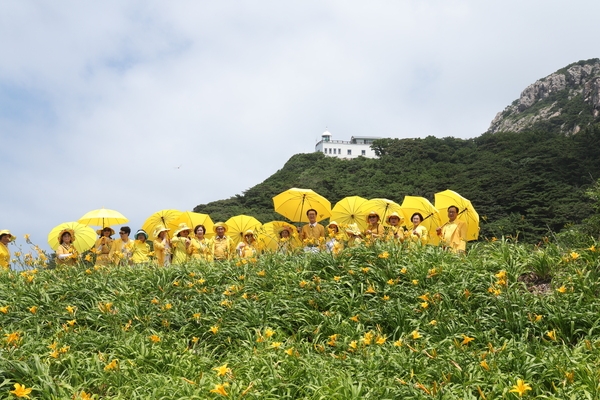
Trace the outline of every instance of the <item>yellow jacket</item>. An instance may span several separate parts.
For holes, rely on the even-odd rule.
[[[204,260],[209,261],[213,259],[210,253],[210,244],[208,239],[204,238],[202,241],[195,237],[191,237],[191,242],[187,250],[190,258],[197,260]]]
[[[452,222],[449,222],[442,227],[440,242],[443,246],[450,248],[454,253],[460,252],[464,252],[466,249],[467,225],[464,221],[456,219]]]
[[[188,249],[185,244],[192,239],[184,237],[178,237],[176,236],[171,239],[172,249],[173,253],[172,264],[180,265],[185,263],[189,260],[188,253]]]
[[[2,243],[0,243],[0,267],[7,269],[9,268],[10,260],[10,252],[7,246]]]
[[[122,259],[125,264],[129,264],[129,262],[133,253],[133,248],[134,240],[129,239],[126,243],[120,238],[113,241],[109,255],[109,259],[115,264],[119,264]]]
[[[427,244],[429,239],[428,232],[426,228],[422,225],[420,225],[415,228],[409,230],[408,232],[408,236],[412,242],[419,242],[423,245]],[[417,232],[418,236],[414,233]]]
[[[158,266],[164,266],[165,264],[166,257],[169,257],[171,253],[170,254],[171,249],[168,243],[168,239],[166,238],[161,241],[160,239],[156,239],[153,241],[154,251],[157,260]]]
[[[113,241],[114,240],[106,237],[100,237],[96,242],[94,247],[96,251],[96,259],[95,266],[109,265],[110,259],[109,255],[112,245]]]
[[[56,251],[57,258],[56,256],[56,262],[57,266],[60,265],[75,265],[77,261],[78,254],[76,249],[72,245],[68,245],[60,244]],[[59,257],[62,255],[67,255],[65,254],[70,254],[70,256],[63,258]]]
[[[216,236],[211,239],[210,243],[211,253],[215,260],[230,260],[235,253],[235,245],[230,237],[224,236],[220,238]]]
[[[365,230],[365,237],[370,236],[375,239],[379,238],[383,238],[385,233],[384,226],[379,223],[371,225],[369,225]]]
[[[132,262],[135,264],[147,263],[149,260],[150,246],[148,242],[143,242],[139,240],[135,240],[133,246]]]
[[[386,239],[391,241],[392,240],[397,240],[403,242],[405,238],[404,233],[404,229],[400,226],[391,226],[387,227],[387,234]]]
[[[319,245],[319,239],[325,237],[325,230],[324,226],[316,222],[312,228],[310,224],[305,224],[302,228],[300,234],[300,238],[303,242],[307,240],[314,242],[313,244]]]

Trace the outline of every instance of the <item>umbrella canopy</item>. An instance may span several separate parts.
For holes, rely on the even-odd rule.
[[[141,228],[146,232],[147,232],[151,239],[155,239],[154,234],[155,229],[158,225],[162,225],[167,228],[171,229],[170,233],[177,229],[177,224],[173,225],[172,223],[182,216],[182,211],[171,209],[166,209],[157,212],[148,217]]]
[[[59,249],[59,235],[62,230],[68,229],[73,230],[75,240],[72,243],[78,253],[82,253],[93,247],[96,241],[97,236],[95,230],[88,226],[77,222],[66,222],[58,225],[51,230],[48,236],[48,243],[53,250]]]
[[[225,222],[228,228],[226,235],[230,237],[236,244],[243,241],[244,231],[251,230],[255,231],[263,225],[255,218],[250,216],[244,215],[238,215],[233,217],[232,217]]]
[[[429,243],[435,245],[439,244],[439,238],[436,232],[436,228],[442,225],[441,215],[438,210],[430,201],[423,197],[413,196],[405,196],[401,208],[405,220],[405,224],[409,229],[413,226],[411,218],[414,213],[420,213],[424,219],[421,223],[427,230],[429,235]]]
[[[285,227],[291,228],[292,234],[290,240],[297,242],[297,229],[292,225],[286,222],[282,221],[272,221],[262,225],[258,230],[258,241],[260,245],[261,249],[275,251],[278,249],[279,245],[280,231]],[[299,245],[299,242],[294,244]]]
[[[446,211],[448,207],[453,205],[459,208],[459,212],[457,218],[467,223],[467,241],[477,240],[479,233],[479,216],[469,200],[463,197],[459,194],[451,190],[446,190],[435,194],[435,206],[440,211],[442,223],[446,224],[449,220]]]
[[[331,212],[331,220],[334,220],[342,226],[346,226],[352,223],[356,223],[359,227],[361,231],[366,229],[367,226],[366,217],[371,210],[368,205],[368,200],[358,196],[349,196],[351,197],[346,197],[336,203]]]
[[[391,213],[396,212],[401,215],[401,209],[400,205],[393,201],[388,199],[382,198],[369,199],[365,207],[370,208],[367,212],[373,211],[377,212],[380,217],[380,221],[383,223],[386,223],[386,219]]]
[[[189,211],[185,211],[175,221],[170,223],[168,227],[173,230],[176,230],[180,223],[186,223],[192,230],[198,225],[203,225],[205,228],[205,237],[210,238],[214,236],[213,227],[214,223],[209,215],[205,214],[197,213]],[[190,235],[194,235],[193,230]]]
[[[310,209],[315,209],[317,212],[317,222],[328,218],[331,214],[331,204],[327,199],[310,189],[291,188],[273,197],[274,210],[285,217],[294,222],[309,222],[305,212]]]
[[[115,225],[127,223],[129,220],[123,215],[117,211],[103,208],[94,210],[88,212],[77,221],[81,224],[87,225],[98,226],[102,228],[109,227]]]

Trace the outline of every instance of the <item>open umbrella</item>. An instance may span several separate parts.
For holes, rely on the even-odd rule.
[[[278,249],[279,245],[280,232],[284,227],[288,227],[293,233],[289,240],[292,240],[295,245],[299,245],[300,244],[297,238],[297,231],[295,227],[288,223],[283,221],[272,221],[262,225],[258,230],[257,228],[258,236],[258,241],[261,249],[275,251]]]
[[[367,228],[366,216],[371,210],[368,204],[368,200],[358,196],[350,196],[344,198],[335,204],[331,211],[331,220],[334,220],[342,226],[346,226],[352,223],[356,223],[359,227],[361,231]]]
[[[176,227],[181,223],[186,223],[190,228],[194,229],[198,225],[203,225],[205,228],[205,237],[210,238],[214,236],[213,228],[214,224],[210,216],[207,214],[196,213],[190,211],[186,211],[181,214],[182,215],[169,225],[172,230]],[[194,233],[192,231],[192,236]]]
[[[148,217],[141,228],[150,235],[152,239],[155,239],[154,234],[154,230],[159,224],[174,231],[173,226],[169,226],[182,215],[182,211],[171,209],[166,209],[157,212]],[[174,225],[176,230],[177,226],[178,225]]]
[[[250,216],[244,215],[238,215],[228,219],[225,223],[228,228],[226,235],[230,237],[234,242],[236,244],[243,241],[244,232],[249,229],[255,231],[263,225],[255,218]]]
[[[453,205],[459,208],[459,210],[457,218],[467,223],[467,241],[477,240],[479,233],[479,216],[469,200],[463,197],[459,194],[451,190],[446,190],[435,194],[435,206],[440,212],[442,223],[444,224],[449,221],[446,211],[448,207]]]
[[[317,221],[323,220],[329,217],[331,213],[331,204],[327,199],[310,189],[291,188],[273,197],[274,210],[288,219],[293,222],[309,222],[305,212],[310,209],[315,209],[317,212]]]
[[[60,244],[58,236],[62,230],[69,229],[73,230],[74,238],[75,239],[72,243],[78,253],[82,253],[93,247],[97,238],[96,232],[89,226],[76,222],[69,222],[65,223],[62,223],[53,228],[48,235],[48,243],[53,250],[57,250]]]
[[[367,212],[374,211],[379,215],[382,223],[386,223],[386,219],[388,215],[394,212],[401,214],[401,209],[400,205],[393,201],[388,199],[382,198],[377,198],[373,199],[369,199],[365,207],[370,208]]]
[[[405,196],[401,208],[405,221],[405,225],[410,228],[413,226],[411,219],[411,216],[415,213],[420,213],[424,219],[421,223],[428,231],[429,239],[429,243],[435,245],[439,244],[439,238],[436,232],[436,228],[442,225],[441,217],[438,210],[430,201],[423,197],[413,196]]]
[[[129,221],[126,217],[117,211],[103,208],[94,210],[88,212],[77,221],[82,224],[87,225],[98,226],[102,228],[125,223]]]

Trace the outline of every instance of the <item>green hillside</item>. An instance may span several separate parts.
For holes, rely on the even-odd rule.
[[[557,232],[569,224],[578,223],[593,213],[592,205],[585,192],[600,176],[600,123],[570,135],[540,131],[487,133],[473,139],[441,138],[429,137],[422,139],[380,139],[373,146],[381,159],[365,159],[342,160],[317,153],[295,155],[278,171],[263,182],[232,198],[195,206],[194,211],[208,213],[215,219],[224,220],[238,214],[253,215],[263,223],[283,218],[273,211],[272,197],[291,187],[311,188],[329,199],[332,204],[347,196],[356,195],[368,198],[384,197],[401,203],[405,195],[423,196],[433,201],[434,193],[447,189],[455,190],[471,201],[481,217],[481,235],[485,237],[519,234],[521,240],[536,242],[551,232]]]

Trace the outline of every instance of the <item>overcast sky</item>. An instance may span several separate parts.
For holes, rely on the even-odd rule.
[[[0,199],[0,229],[10,229],[23,245],[23,234],[30,233],[33,241],[47,248],[47,233],[58,223],[77,220],[88,211],[103,207],[119,210],[130,219],[129,225],[135,231],[152,212],[167,208],[190,210],[196,205],[235,196],[276,173],[293,154],[312,152],[326,126],[336,140],[348,140],[352,135],[410,138],[426,136],[472,138],[486,131],[495,115],[515,99],[526,86],[574,61],[599,57],[597,29],[600,1],[430,0],[398,1],[104,1],[100,2],[7,0],[0,3],[0,166],[4,176]]]

